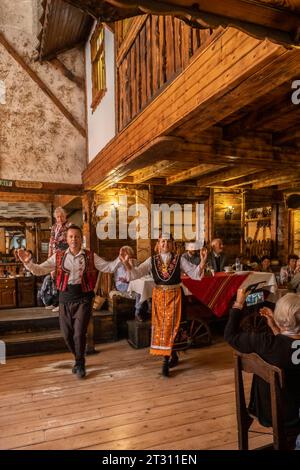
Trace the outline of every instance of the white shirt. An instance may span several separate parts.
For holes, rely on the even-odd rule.
[[[82,274],[85,268],[85,264],[84,251],[82,250],[75,256],[70,252],[69,247],[65,252],[66,254],[64,264],[64,266],[70,273],[68,281],[68,284],[81,284],[81,280]],[[55,270],[56,266],[56,255],[54,254],[44,262],[39,265],[32,262],[25,264],[25,267],[33,274],[38,276],[45,275]],[[94,253],[94,263],[97,270],[102,272],[106,272],[113,273],[116,268],[120,262],[119,257],[112,262],[108,262],[103,259]]]
[[[134,268],[127,273],[128,279],[131,280],[137,279],[151,273],[152,269],[152,257],[150,257],[139,266]],[[186,258],[180,257],[180,267],[181,271],[187,274],[190,278],[195,279],[202,279],[204,272],[201,273],[199,265],[197,266],[194,265],[185,259]],[[160,255],[165,265],[169,261],[171,257],[171,253],[165,253]]]

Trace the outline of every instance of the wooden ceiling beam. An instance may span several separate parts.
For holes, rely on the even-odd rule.
[[[283,145],[287,145],[292,142],[298,140],[300,140],[300,128],[299,124],[291,128],[286,130],[283,132],[278,133],[274,135],[273,140],[274,144],[279,146]]]
[[[239,119],[235,122],[224,127],[223,132],[224,139],[232,140],[250,131],[255,130],[259,130],[265,125],[272,122],[272,119],[277,116],[283,114],[288,113],[294,110],[294,106],[291,101],[291,92],[285,93],[274,105],[274,101],[264,106],[257,104],[256,110],[251,112],[242,118]]]
[[[267,38],[278,43],[291,45],[299,43],[298,31],[299,19],[299,11],[291,8],[290,4],[285,4],[285,8],[278,8],[278,1],[270,1],[266,2],[248,0],[247,2],[240,0],[214,0],[203,0],[199,1],[191,0],[183,1],[179,0],[65,0],[69,3],[98,19],[109,22],[147,13],[158,15],[170,15],[177,16],[191,26],[202,28],[212,28],[234,26],[259,39]]]
[[[243,176],[248,175],[257,171],[257,168],[251,168],[239,165],[229,169],[225,170],[220,170],[204,176],[197,180],[197,185],[202,187],[205,186],[212,186],[216,183],[220,184],[218,183],[229,181],[236,178],[238,176]]]
[[[289,174],[283,175],[279,175],[276,177],[263,179],[263,180],[253,184],[252,187],[254,189],[261,189],[267,187],[281,185],[286,183],[291,182],[294,180],[299,180],[300,176],[300,170],[296,172],[294,168],[292,172],[292,174],[290,170]]]
[[[159,177],[161,173],[171,168],[175,165],[175,163],[168,160],[164,160],[153,164],[153,165],[147,167],[140,170],[131,176],[133,176],[133,184],[139,184],[156,177]]]
[[[225,165],[203,164],[202,164],[191,168],[184,171],[179,172],[166,178],[166,185],[170,185],[182,182],[185,180],[190,179],[196,178],[200,176],[208,173],[212,171],[213,170],[218,170],[225,167]]]

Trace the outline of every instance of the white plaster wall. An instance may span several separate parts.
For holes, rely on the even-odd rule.
[[[95,158],[99,151],[104,148],[107,143],[115,136],[115,88],[114,65],[114,34],[107,28],[105,28],[105,50],[106,72],[106,81],[107,91],[93,114],[91,106],[92,100],[91,54],[90,53],[90,41],[87,42],[86,49],[86,75],[87,97],[88,138],[88,154],[89,162]]]
[[[3,91],[0,107],[0,178],[6,179],[79,184],[82,180],[81,175],[86,166],[86,140],[61,112],[9,53],[0,44],[0,80],[6,91],[4,104]],[[50,63],[46,62],[42,64],[36,61],[37,33],[39,29],[39,0],[0,0],[0,30],[26,62],[39,76],[81,125],[85,128],[85,102],[84,91],[68,79]],[[78,76],[84,77],[84,50],[75,49],[59,56],[60,60]]]

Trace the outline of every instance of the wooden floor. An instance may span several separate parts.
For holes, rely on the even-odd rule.
[[[171,371],[171,377],[165,378],[160,375],[161,360],[151,357],[147,349],[134,350],[124,341],[96,346],[101,353],[87,358],[88,374],[85,380],[78,380],[71,372],[72,361],[69,353],[10,359],[6,365],[1,365],[0,402],[0,449],[120,449],[237,449],[237,442],[232,355],[230,348],[221,340],[207,348],[190,350],[181,356],[180,365]],[[251,446],[255,447],[270,443],[270,429],[255,426],[255,430],[269,434],[252,433]]]

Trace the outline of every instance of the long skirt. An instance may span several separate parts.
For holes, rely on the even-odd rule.
[[[169,356],[171,355],[175,339],[179,329],[181,318],[181,309],[182,295],[180,286],[155,286],[152,293],[152,328],[150,353],[154,355]]]

